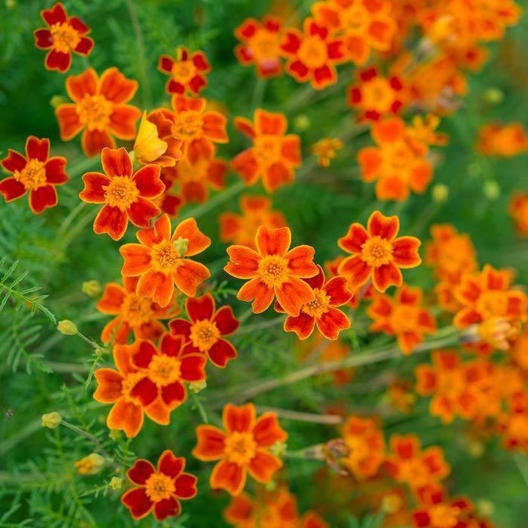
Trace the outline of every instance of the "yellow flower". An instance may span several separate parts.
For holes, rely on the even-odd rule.
[[[59,426],[62,420],[62,419],[61,415],[57,412],[51,412],[49,413],[43,414],[41,418],[41,425],[48,428],[53,429]]]

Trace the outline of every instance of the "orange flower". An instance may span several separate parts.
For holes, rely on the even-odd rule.
[[[399,230],[399,220],[397,216],[386,217],[378,211],[374,211],[369,217],[366,230],[359,222],[351,224],[346,236],[339,239],[338,244],[340,248],[352,254],[341,262],[338,269],[340,274],[347,278],[350,289],[354,290],[367,282],[371,278],[374,286],[377,290],[383,292],[391,285],[401,286],[403,281],[400,268],[412,268],[417,266],[422,262],[417,252],[421,242],[413,236],[396,237]]]
[[[302,306],[315,298],[312,288],[302,279],[312,277],[318,273],[318,267],[312,262],[315,251],[311,246],[305,245],[297,246],[289,250],[291,242],[291,230],[286,227],[274,229],[260,226],[255,237],[256,243],[256,250],[240,245],[233,245],[226,249],[231,261],[223,268],[226,272],[237,278],[251,280],[242,286],[237,295],[238,299],[245,301],[253,300],[252,309],[254,313],[260,313],[266,310],[271,304],[275,296],[282,307],[289,315],[297,316],[300,312]]]
[[[521,123],[515,122],[510,124],[491,123],[483,126],[479,129],[476,147],[476,150],[483,155],[489,156],[512,157],[524,153],[528,151],[528,136]]]
[[[281,57],[282,53],[280,47],[282,40],[281,20],[271,16],[265,16],[261,22],[252,18],[246,19],[240,26],[235,29],[235,36],[241,42],[235,48],[234,53],[240,63],[244,65],[255,64],[257,69],[257,76],[264,78],[277,76],[282,73]]]
[[[134,96],[138,86],[137,81],[127,79],[117,68],[113,67],[104,71],[100,79],[91,67],[77,76],[69,76],[66,81],[66,89],[70,98],[75,102],[71,104],[60,104],[55,111],[59,124],[61,140],[66,141],[71,139],[83,130],[81,145],[86,155],[93,156],[99,153],[104,147],[115,148],[115,142],[112,135],[121,139],[130,140],[135,138],[135,123],[141,115],[140,110],[133,106],[124,104]]]
[[[320,24],[313,19],[309,17],[304,20],[303,32],[290,28],[285,33],[285,39],[281,48],[288,58],[285,70],[298,82],[310,81],[313,88],[322,89],[337,82],[336,64],[344,62],[346,58],[342,40],[332,38],[328,28]]]
[[[393,75],[388,79],[380,76],[376,68],[372,67],[359,73],[359,85],[355,85],[349,88],[348,93],[348,101],[349,105],[359,110],[358,119],[376,121],[385,115],[399,113],[405,102],[405,95],[403,83],[399,76]]]
[[[225,432],[216,427],[208,425],[198,425],[197,430],[198,443],[193,451],[193,455],[200,460],[207,461],[220,460],[213,469],[210,479],[210,487],[224,489],[232,495],[238,495],[244,488],[247,472],[257,481],[263,483],[270,482],[274,474],[282,465],[282,460],[271,454],[268,450],[278,442],[284,442],[287,438],[287,433],[280,427],[276,415],[270,412],[264,414],[257,419],[255,406],[250,403],[239,407],[229,404],[224,407],[222,420]]]
[[[517,234],[523,237],[528,236],[528,193],[524,192],[514,192],[510,198],[508,211],[513,220]]]
[[[68,17],[63,5],[61,2],[57,2],[53,7],[41,11],[41,17],[49,27],[40,29],[34,31],[35,43],[36,48],[49,50],[46,56],[45,63],[46,69],[53,70],[57,70],[63,73],[69,69],[71,64],[71,53],[73,52],[83,56],[88,56],[93,47],[94,43],[92,39],[86,36],[91,31],[89,27],[77,17]]]
[[[136,294],[136,288],[139,277],[123,277],[123,286],[112,282],[107,284],[102,296],[97,305],[97,309],[104,314],[115,315],[116,317],[106,324],[101,335],[101,342],[106,343],[110,342],[117,343],[126,343],[131,331],[136,339],[142,338],[156,341],[166,329],[159,320],[175,316],[179,308],[175,301],[175,295],[166,308],[162,308],[148,297]]]
[[[188,91],[196,95],[206,86],[207,82],[205,74],[210,71],[210,66],[204,53],[200,51],[189,54],[187,48],[183,47],[178,47],[176,51],[176,57],[175,59],[167,55],[161,55],[158,64],[158,69],[162,72],[170,75],[170,79],[166,82],[165,89],[168,94],[184,94]]]
[[[410,354],[423,340],[425,334],[433,334],[436,330],[436,323],[429,311],[421,307],[422,295],[420,288],[414,288],[404,285],[395,292],[394,299],[384,295],[376,294],[371,305],[367,308],[367,313],[374,321],[369,328],[375,332],[382,332],[396,336],[401,351],[405,354]]]
[[[420,441],[416,435],[392,435],[390,441],[392,454],[386,458],[385,464],[392,477],[399,482],[403,482],[413,489],[416,490],[427,485],[436,484],[450,473],[450,466],[445,462],[441,448],[434,446],[428,447],[422,451],[420,448]]]
[[[123,277],[139,277],[137,288],[137,295],[148,296],[162,307],[167,306],[174,295],[175,286],[187,296],[195,296],[198,286],[209,277],[210,273],[206,266],[188,258],[200,253],[210,245],[210,238],[206,236],[200,231],[194,218],[189,218],[178,224],[171,237],[171,224],[168,215],[164,214],[154,223],[153,227],[139,231],[136,235],[141,244],[131,243],[121,246],[120,252],[124,259],[122,273]]]
[[[82,178],[85,186],[79,195],[80,199],[88,203],[104,204],[94,220],[93,229],[96,234],[107,233],[113,240],[118,240],[123,237],[127,229],[129,220],[136,226],[145,228],[150,226],[152,219],[160,213],[160,209],[156,206],[152,200],[160,196],[166,188],[160,178],[160,167],[156,165],[146,165],[134,173],[131,160],[125,148],[111,149],[104,147],[101,153],[101,163],[105,173],[95,172],[85,173]]]
[[[25,148],[25,156],[11,149],[7,150],[9,155],[0,161],[0,166],[13,175],[0,181],[0,193],[8,203],[23,196],[29,191],[29,207],[33,213],[38,214],[47,208],[56,206],[58,202],[55,186],[67,182],[69,178],[65,171],[66,159],[61,156],[49,157],[50,142],[48,138],[40,139],[34,136],[29,136],[26,141]]]
[[[191,322],[181,319],[173,319],[169,324],[172,334],[181,336],[186,343],[185,351],[189,353],[206,354],[214,365],[225,368],[227,362],[235,358],[237,353],[232,344],[220,336],[229,335],[238,329],[239,323],[236,319],[230,306],[223,306],[216,311],[215,301],[211,294],[207,294],[199,298],[187,298],[186,303],[186,310]]]
[[[242,214],[238,215],[230,212],[225,212],[221,214],[219,218],[220,228],[220,239],[224,242],[231,242],[235,244],[244,245],[255,249],[255,237],[257,230],[260,225],[264,225],[269,228],[285,227],[287,224],[286,220],[281,212],[271,210],[271,200],[262,196],[242,196],[239,201]]]
[[[508,399],[508,410],[502,413],[499,419],[498,427],[501,434],[503,447],[512,450],[519,450],[525,453],[528,452],[528,394],[524,389],[514,393]]]
[[[328,138],[324,138],[312,145],[310,150],[317,158],[317,162],[319,166],[324,167],[328,167],[330,164],[330,162],[336,155],[337,150],[343,149],[343,144],[340,139]]]
[[[129,509],[133,519],[137,520],[144,517],[153,511],[154,516],[159,522],[171,516],[176,516],[180,514],[181,508],[179,500],[185,500],[193,498],[197,494],[196,485],[197,479],[194,475],[183,472],[186,460],[182,457],[175,457],[171,450],[166,450],[160,455],[156,469],[147,459],[137,459],[134,464],[127,472],[127,476],[135,486],[124,493],[120,500]]]
[[[232,168],[242,176],[246,184],[251,185],[257,182],[260,177],[267,192],[272,192],[279,187],[293,181],[294,177],[294,169],[301,164],[300,139],[296,134],[285,135],[287,124],[286,118],[281,113],[271,113],[258,108],[254,113],[254,124],[247,119],[239,117],[235,118],[234,123],[236,128],[251,138],[253,142],[253,146],[238,154],[232,161]]]
[[[378,471],[385,457],[385,443],[382,431],[381,431],[373,419],[351,416],[346,421],[343,427],[343,437],[349,453],[341,459],[341,463],[360,481],[374,476]]]
[[[284,323],[284,330],[294,332],[301,339],[306,339],[312,334],[315,326],[324,337],[331,340],[335,340],[341,331],[350,327],[350,320],[342,311],[336,308],[349,302],[352,296],[346,287],[346,279],[342,277],[334,277],[326,282],[322,267],[318,266],[319,274],[304,280],[313,289],[314,299],[303,305],[298,316],[288,316]],[[279,312],[283,311],[279,303],[274,308]]]
[[[407,200],[411,191],[418,193],[424,193],[431,179],[433,170],[431,162],[426,158],[428,151],[427,145],[413,138],[411,132],[412,128],[407,127],[401,119],[396,117],[384,120],[374,124],[371,130],[371,135],[378,145],[377,147],[363,147],[358,154],[358,160],[361,170],[361,179],[366,182],[376,181],[376,197],[380,200]]]

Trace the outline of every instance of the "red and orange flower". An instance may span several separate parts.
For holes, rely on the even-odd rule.
[[[180,500],[192,499],[197,494],[196,485],[197,479],[194,475],[184,472],[185,462],[184,457],[176,457],[171,450],[165,450],[160,456],[156,468],[146,459],[137,459],[134,464],[127,472],[127,476],[135,486],[124,493],[120,500],[128,508],[133,519],[138,520],[153,512],[154,517],[160,521],[172,516],[180,515],[181,509]]]
[[[66,81],[66,90],[73,103],[61,104],[55,110],[59,125],[61,139],[65,141],[70,140],[83,130],[81,142],[82,148],[86,155],[93,156],[99,153],[104,147],[115,148],[115,141],[113,136],[126,140],[134,139],[136,134],[135,124],[141,115],[140,110],[134,106],[125,104],[134,96],[138,86],[137,81],[127,79],[117,68],[113,67],[104,71],[100,78],[92,67],[77,76],[69,76]]]
[[[228,403],[224,408],[222,420],[225,431],[210,425],[198,425],[197,430],[198,443],[192,454],[201,461],[219,461],[215,466],[210,477],[210,484],[213,489],[224,489],[232,495],[240,495],[246,483],[247,473],[257,481],[263,483],[270,482],[274,474],[282,465],[282,460],[276,456],[270,453],[270,448],[278,442],[284,442],[287,438],[287,433],[280,427],[276,415],[270,412],[265,413],[257,419],[255,406],[251,403],[238,407]]]
[[[50,142],[47,138],[41,139],[34,136],[29,136],[26,141],[25,150],[25,156],[11,149],[7,150],[9,155],[0,161],[0,166],[13,175],[0,181],[0,193],[8,203],[23,196],[29,191],[29,205],[32,212],[38,214],[47,208],[56,206],[58,202],[55,186],[63,184],[69,179],[65,171],[66,159],[61,156],[49,157]]]
[[[205,74],[210,71],[210,66],[205,55],[201,50],[190,54],[186,47],[179,47],[176,51],[176,58],[166,55],[161,55],[158,64],[158,69],[162,72],[170,76],[165,87],[166,92],[170,94],[185,94],[187,91],[196,96],[207,84],[207,80]]]
[[[86,24],[77,17],[69,17],[61,2],[57,2],[53,7],[41,11],[41,17],[49,27],[34,30],[35,46],[40,49],[49,50],[45,59],[45,67],[50,70],[57,70],[63,73],[69,69],[71,64],[71,53],[73,52],[83,56],[88,56],[94,45],[93,39],[86,36],[91,30]]]
[[[80,199],[88,203],[104,204],[94,220],[93,229],[96,234],[107,233],[113,240],[120,240],[125,234],[129,220],[136,226],[145,228],[150,226],[151,220],[159,214],[160,210],[153,200],[162,195],[165,187],[160,178],[160,167],[154,164],[145,166],[134,172],[130,157],[125,148],[111,149],[104,147],[101,153],[101,163],[105,173],[95,172],[85,173],[82,178],[85,186],[79,195]]]

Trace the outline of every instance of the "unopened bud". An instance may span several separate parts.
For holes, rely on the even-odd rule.
[[[500,187],[498,183],[494,180],[487,180],[484,182],[483,189],[484,195],[490,200],[494,200],[498,198],[500,194]]]
[[[41,419],[41,423],[42,427],[46,427],[52,429],[58,427],[62,421],[61,415],[57,412],[47,413],[42,415]]]
[[[77,335],[78,333],[78,329],[74,322],[66,319],[67,320],[61,320],[57,325],[57,330],[64,335]]]
[[[491,104],[497,105],[502,103],[504,99],[504,94],[500,89],[496,88],[488,88],[484,93],[484,97],[485,101]]]
[[[90,475],[98,473],[105,466],[106,462],[105,458],[100,455],[96,453],[91,453],[91,454],[75,462],[75,466],[79,474],[84,475]]]
[[[102,290],[101,286],[99,282],[95,280],[91,280],[83,282],[82,287],[82,292],[84,293],[90,297],[94,298],[100,295],[100,294]]]
[[[449,194],[449,187],[444,184],[437,184],[432,187],[431,191],[432,197],[433,202],[438,203],[444,203],[448,200]]]
[[[303,131],[307,129],[310,125],[310,121],[308,117],[304,114],[301,114],[294,119],[294,125],[295,129],[299,131]]]
[[[270,452],[274,455],[278,457],[279,457],[283,456],[287,449],[286,443],[285,442],[277,441],[270,448]]]
[[[50,101],[50,105],[55,109],[61,105],[67,103],[67,101],[65,97],[61,95],[56,95],[52,97]]]
[[[113,476],[109,483],[109,487],[114,490],[118,491],[118,490],[122,489],[123,483],[123,479],[119,477]]]

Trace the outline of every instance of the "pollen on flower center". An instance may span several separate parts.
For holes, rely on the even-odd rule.
[[[166,499],[169,499],[175,491],[175,487],[174,480],[167,475],[160,473],[153,473],[148,479],[145,484],[145,492],[146,494],[152,502],[156,503]]]
[[[113,207],[117,207],[122,210],[126,210],[132,203],[136,202],[139,195],[139,191],[134,181],[126,177],[114,177],[105,189],[105,200],[108,205]]]
[[[310,68],[318,68],[324,65],[327,61],[328,57],[326,45],[320,38],[312,36],[304,39],[298,51],[298,56],[300,60]]]
[[[376,110],[385,111],[391,104],[393,96],[393,92],[387,80],[382,78],[377,78],[371,80],[362,92],[365,107],[372,108]]]
[[[241,465],[246,465],[255,455],[257,446],[252,434],[247,432],[232,432],[225,440],[225,453],[228,460]]]
[[[476,302],[476,308],[484,320],[496,315],[507,313],[507,301],[504,292],[490,291],[485,291],[480,296]]]
[[[158,385],[167,385],[180,379],[180,369],[181,363],[177,358],[164,355],[154,355],[149,365],[149,378]]]
[[[379,267],[392,261],[392,246],[390,242],[378,236],[374,236],[366,241],[362,246],[361,257],[370,267]]]
[[[330,301],[329,296],[322,290],[318,289],[314,289],[315,296],[313,300],[307,303],[302,306],[302,311],[312,317],[318,318],[327,311]]]
[[[201,114],[193,111],[184,111],[177,114],[172,129],[174,136],[178,137],[182,137],[185,139],[191,139],[197,137],[202,130],[203,122]]]
[[[342,26],[347,28],[348,33],[354,32],[355,33],[363,33],[367,26],[369,21],[369,18],[364,7],[358,7],[356,8],[350,8],[344,11],[342,15]]]
[[[390,323],[393,327],[398,328],[400,332],[411,331],[415,330],[416,326],[417,310],[415,306],[411,306],[403,304],[399,304],[394,306],[392,312],[390,316],[390,320],[394,322]]]
[[[151,310],[152,301],[145,297],[139,296],[133,293],[126,296],[121,307],[121,314],[123,319],[133,327],[138,327],[151,320],[153,313],[152,308]]]
[[[102,96],[98,95],[87,95],[78,103],[76,109],[82,124],[85,124],[88,130],[104,130],[108,127],[109,121],[109,117],[112,111],[113,107],[112,103]]]
[[[450,528],[456,526],[458,522],[458,517],[459,509],[455,507],[451,506],[447,504],[436,504],[429,509],[429,514],[431,521],[431,526],[435,527]]]
[[[258,267],[259,276],[266,285],[271,286],[281,285],[285,280],[287,275],[287,260],[277,255],[272,255],[262,258]]]
[[[266,135],[255,137],[254,143],[255,155],[261,162],[270,164],[281,159],[280,142],[276,136]]]
[[[271,36],[268,31],[260,29],[259,28],[251,40],[250,47],[256,61],[262,61],[276,58],[279,52],[279,48],[277,39],[275,36]]]
[[[202,352],[207,352],[218,340],[221,334],[215,323],[208,320],[200,320],[193,324],[190,331],[190,337],[192,344]]]
[[[152,259],[153,267],[159,270],[164,271],[170,270],[180,262],[180,253],[172,242],[163,242],[153,248],[152,255]]]
[[[193,64],[189,61],[184,61],[180,62],[175,62],[172,67],[171,72],[172,76],[175,80],[180,82],[184,84],[191,80],[191,78],[196,74],[196,69]]]
[[[51,26],[50,29],[53,41],[53,48],[57,51],[63,53],[68,53],[78,45],[81,39],[77,30],[67,23],[59,23]]]
[[[30,159],[22,171],[14,173],[14,177],[24,185],[26,189],[35,189],[40,187],[46,185],[46,174],[44,166],[45,164],[39,160],[35,159]]]

